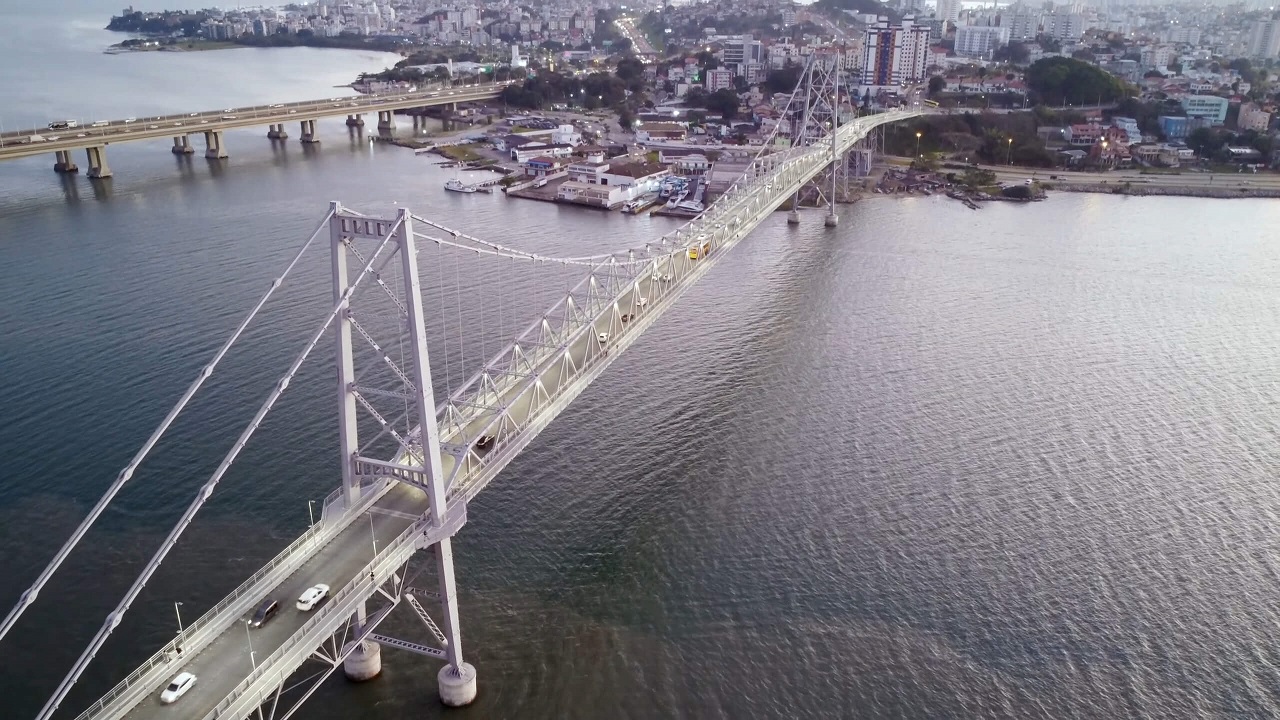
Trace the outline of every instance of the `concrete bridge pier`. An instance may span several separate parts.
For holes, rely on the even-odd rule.
[[[86,147],[86,151],[89,168],[88,177],[92,179],[103,179],[110,178],[112,174],[107,163],[105,151],[105,147],[101,146]]]
[[[392,111],[378,111],[378,125],[377,127],[379,132],[389,132],[393,131],[395,127],[394,120],[394,116]]]
[[[834,207],[831,207],[824,220],[824,225],[827,227],[836,227],[838,224],[838,216],[836,215]]]
[[[798,211],[800,199],[798,191],[792,196],[791,203],[791,209],[788,214],[787,219],[787,223],[790,225],[800,225],[800,216]]]
[[[269,129],[267,135],[268,139],[278,140],[288,139],[288,134],[284,127],[283,123],[269,125]]]
[[[350,651],[343,663],[344,673],[348,679],[357,682],[364,682],[377,676],[381,669],[380,646],[377,642],[366,640],[357,644],[353,641],[344,645],[344,652]],[[361,602],[357,609],[353,618],[353,626],[357,637],[364,632],[367,621],[367,607],[365,602]]]
[[[206,152],[205,157],[211,159],[223,159],[228,157],[222,131],[205,131]]]
[[[67,150],[55,152],[55,158],[54,171],[60,173],[75,173],[79,171],[78,167],[71,158],[71,151]]]
[[[190,144],[188,135],[181,135],[173,138],[173,146],[170,151],[176,155],[184,155],[194,153],[194,149]]]
[[[319,142],[315,128],[315,120],[302,120],[300,123],[300,142],[310,144]]]
[[[347,116],[346,123],[347,127],[363,127],[365,123],[361,114],[353,114]]]

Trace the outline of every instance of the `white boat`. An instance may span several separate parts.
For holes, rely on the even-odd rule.
[[[473,193],[477,191],[475,187],[469,186],[456,179],[447,180],[444,186],[446,190],[467,193]]]

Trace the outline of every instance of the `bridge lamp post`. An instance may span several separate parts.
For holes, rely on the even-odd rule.
[[[368,514],[371,533],[371,537],[373,549],[374,556],[376,559],[377,551],[376,538],[376,534],[373,522],[372,513]]]
[[[315,525],[313,509],[314,500],[308,500],[308,506],[310,521],[310,525],[313,526]]]
[[[250,621],[245,621],[244,625],[246,629],[246,635],[248,642],[249,651],[252,669],[256,672],[256,659],[252,644],[250,629]]]
[[[174,603],[175,611],[177,618],[179,632],[178,633],[180,637],[183,634],[184,630],[179,608],[184,604],[180,601]]]

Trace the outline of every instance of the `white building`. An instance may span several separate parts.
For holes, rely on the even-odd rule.
[[[1249,41],[1249,56],[1256,58],[1275,58],[1280,56],[1280,18],[1270,17],[1256,22],[1251,30]]]
[[[1044,17],[1044,30],[1046,34],[1059,41],[1079,41],[1085,30],[1085,16],[1077,13],[1055,13]]]
[[[727,68],[717,68],[707,72],[705,85],[708,92],[714,92],[721,89],[729,89],[734,87],[734,71]]]
[[[914,16],[906,16],[899,25],[890,26],[888,19],[884,17],[879,18],[876,24],[867,30],[863,55],[861,78],[862,84],[877,87],[924,81],[929,58],[929,28],[914,23]]]
[[[1150,46],[1142,48],[1140,52],[1140,62],[1143,67],[1148,68],[1154,68],[1163,71],[1168,67],[1174,58],[1174,54],[1171,47],[1162,45],[1153,47]]]
[[[959,14],[961,8],[961,4],[960,0],[937,0],[936,13],[935,15],[937,19],[950,24],[953,28],[958,24]],[[944,25],[943,31],[944,35],[947,29]]]
[[[955,53],[961,56],[985,58],[990,56],[995,50],[1007,44],[1010,36],[1009,28],[1000,27],[963,26],[956,29],[954,49]]]
[[[1237,122],[1239,130],[1251,130],[1259,132],[1266,132],[1270,124],[1271,114],[1263,110],[1256,103],[1248,102],[1241,105]]]
[[[1009,39],[1017,41],[1033,40],[1039,34],[1040,17],[1024,8],[1020,8],[1014,12],[1002,14],[1001,19],[1001,26],[1009,28]]]
[[[765,60],[763,45],[760,40],[755,40],[752,36],[746,35],[725,43],[723,51],[723,63],[737,74],[744,75],[746,64],[753,63],[763,64]]]

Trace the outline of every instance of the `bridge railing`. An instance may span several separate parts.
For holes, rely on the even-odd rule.
[[[629,314],[632,308],[612,309],[627,293],[634,293],[644,275],[663,266],[673,275],[670,283],[650,283],[648,308],[636,313],[641,320],[662,312],[668,298],[677,298],[708,263],[706,259],[690,260],[685,250],[708,243],[712,254],[719,255],[744,237],[760,220],[830,162],[830,142],[818,145],[790,148],[784,152],[758,157],[749,168],[749,176],[737,182],[707,212],[661,238],[659,245],[649,247],[649,259],[640,263],[606,261],[597,266],[512,345],[526,347],[520,359],[534,375],[503,371],[499,363],[491,363],[476,377],[446,402],[441,436],[458,437],[464,444],[486,435],[494,437],[493,446],[483,455],[467,451],[450,484],[448,496],[469,499],[481,490],[494,473],[489,466],[502,466],[527,443],[525,430],[536,434],[541,423],[538,417],[559,404],[558,392],[610,362],[607,353],[589,342],[580,361],[566,361],[572,347],[581,342],[584,335],[607,330],[610,350],[647,327],[648,322],[619,323],[619,314]],[[899,113],[877,118],[861,118],[841,127],[836,138],[837,152],[842,154],[872,126],[899,119]],[[558,362],[562,367],[554,395],[542,398],[542,382]],[[527,398],[529,407],[519,418],[508,410]],[[614,292],[610,297],[599,292],[600,284]],[[499,354],[514,366],[516,356]],[[746,226],[740,224],[745,216],[751,219]],[[512,426],[515,432],[495,430]]]
[[[183,632],[177,636],[110,691],[78,716],[76,720],[86,720],[102,710],[141,681],[157,667],[166,667],[183,655],[177,648],[191,648],[199,643],[228,608],[232,606],[260,581],[283,564],[301,548],[315,541],[321,530],[321,525],[313,525],[280,553],[269,563],[248,579],[192,624],[185,627]],[[218,627],[215,635],[224,628]]]
[[[448,514],[449,519],[444,527],[433,527],[429,520],[421,519],[412,523],[395,539],[380,549],[378,555],[366,565],[298,630],[264,660],[258,662],[254,670],[212,709],[204,716],[204,720],[219,718],[239,703],[256,701],[243,697],[263,678],[273,676],[280,680],[272,683],[273,689],[317,647],[313,636],[322,631],[327,635],[331,625],[341,623],[355,611],[354,605],[373,595],[379,584],[406,563],[419,547],[433,543],[456,532],[465,519],[465,508],[454,503]]]
[[[325,522],[328,508],[341,501],[342,488],[340,487],[326,498],[321,522],[314,524],[264,566],[178,635],[100,699],[80,714],[75,720],[88,720],[131,691],[150,692],[149,686],[157,679],[150,676],[155,669],[170,667],[174,661],[198,653],[202,643],[224,631],[236,617],[259,599],[258,593],[252,593],[261,582],[284,567],[304,549],[327,542],[339,529]],[[364,486],[358,507],[362,507],[382,496],[380,490],[387,490],[391,484],[384,482]],[[181,654],[177,648],[184,648]]]

